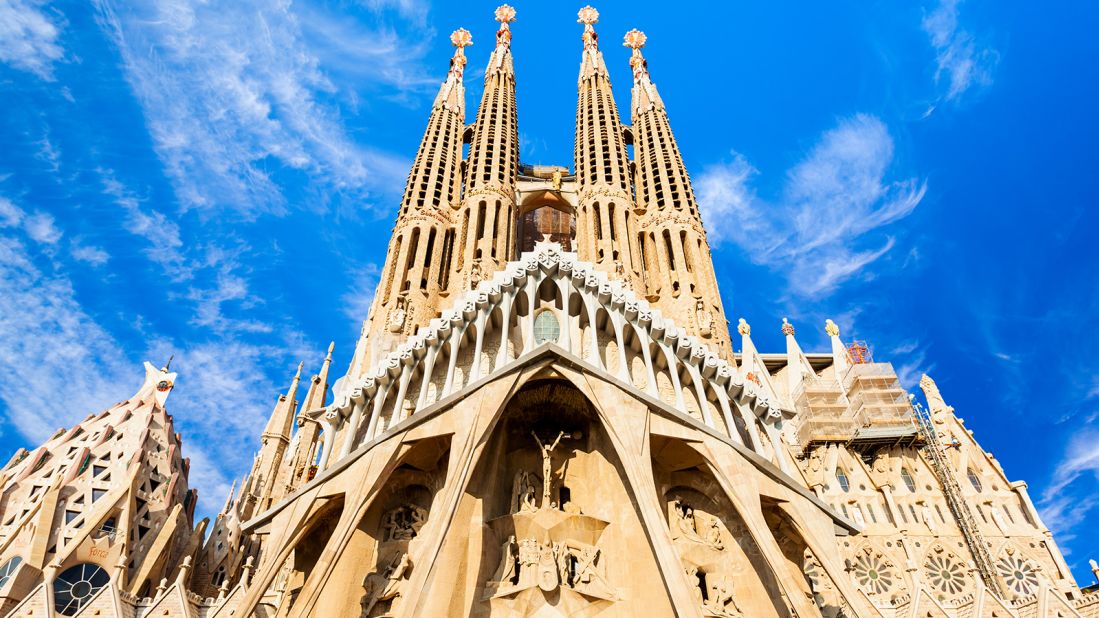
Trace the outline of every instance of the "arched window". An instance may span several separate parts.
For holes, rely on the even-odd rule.
[[[98,565],[90,563],[83,563],[71,567],[60,574],[53,583],[55,611],[60,614],[66,616],[74,615],[101,589],[109,583],[110,577],[106,571]]]
[[[970,467],[967,471],[967,477],[974,489],[978,492],[982,492],[982,485],[979,477],[975,471]]]
[[[540,345],[546,342],[556,342],[560,334],[560,326],[555,314],[552,310],[546,309],[536,315],[534,325],[534,333],[535,345]]]
[[[14,556],[5,563],[0,569],[0,591],[3,591],[12,576],[23,560],[20,556]]]
[[[840,488],[845,492],[849,492],[850,486],[849,480],[847,475],[845,471],[841,468],[837,466],[836,473],[836,479],[839,484]]]
[[[908,469],[902,467],[900,474],[903,481],[909,492],[914,493],[916,492],[916,486],[913,478],[910,473]]]

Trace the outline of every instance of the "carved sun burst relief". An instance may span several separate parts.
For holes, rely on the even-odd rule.
[[[882,594],[888,592],[894,585],[896,578],[889,564],[880,553],[859,553],[854,563],[852,571],[856,580],[861,588],[869,594]]]
[[[926,578],[933,587],[948,595],[955,595],[963,591],[966,586],[966,570],[962,564],[950,555],[933,555],[928,558],[925,564]]]
[[[1034,592],[1038,586],[1037,571],[1032,564],[1018,556],[1007,556],[1000,559],[996,566],[998,571],[1010,590],[1021,596],[1025,596]]]

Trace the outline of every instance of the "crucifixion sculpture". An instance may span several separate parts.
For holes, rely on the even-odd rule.
[[[553,442],[548,446],[542,441],[534,431],[531,432],[541,451],[543,462],[542,468],[543,474],[543,487],[542,508],[547,508],[550,504],[551,474],[551,456],[553,451],[558,445],[562,438],[573,438],[572,434],[561,431]]]

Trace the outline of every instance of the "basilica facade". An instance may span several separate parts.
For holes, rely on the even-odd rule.
[[[463,81],[471,35],[458,29],[447,76],[435,100],[399,209],[380,282],[347,371],[330,385],[332,347],[312,377],[294,376],[260,436],[254,465],[213,520],[195,521],[196,493],[188,488],[189,462],[166,407],[176,374],[146,363],[146,382],[135,396],[56,433],[40,448],[18,451],[0,471],[0,615],[170,617],[490,616],[923,617],[1099,617],[1099,590],[1079,587],[1022,482],[1011,480],[927,375],[919,383],[926,406],[902,387],[892,366],[827,322],[828,351],[803,351],[788,320],[766,322],[785,336],[785,350],[758,351],[745,318],[730,327],[691,182],[647,61],[642,31],[625,34],[632,90],[628,124],[616,106],[591,7],[581,9],[575,149],[571,167],[521,164],[511,38],[515,10],[504,4],[483,78],[484,91],[475,116],[467,120]]]

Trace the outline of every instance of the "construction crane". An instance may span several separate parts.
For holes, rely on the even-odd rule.
[[[996,574],[989,549],[979,530],[968,503],[964,498],[946,456],[944,447],[926,409],[910,394],[910,401],[921,432],[925,440],[925,449],[928,454],[933,469],[942,487],[948,506],[956,521],[970,550],[985,586],[1004,598],[1004,591]]]

